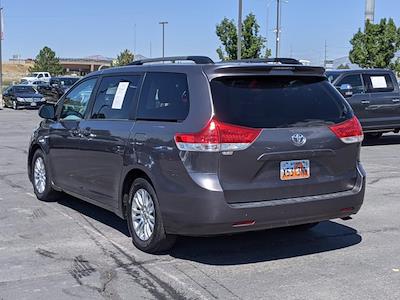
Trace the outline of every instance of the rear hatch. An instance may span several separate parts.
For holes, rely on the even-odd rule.
[[[240,128],[257,130],[256,138],[248,146],[236,151],[219,151],[218,177],[228,203],[237,203],[273,200],[324,194],[353,189],[356,182],[357,170],[362,133],[360,128],[353,129],[359,125],[358,120],[354,118],[350,106],[323,76],[247,76],[226,76],[214,78],[211,82],[211,89],[215,113],[214,120],[220,124],[227,124],[237,126],[235,130],[240,135]]]

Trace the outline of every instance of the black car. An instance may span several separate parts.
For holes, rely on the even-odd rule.
[[[43,94],[46,99],[47,103],[48,102],[56,103],[63,94],[73,85],[80,79],[80,77],[74,76],[65,76],[61,77],[52,77],[49,84],[38,85],[37,90],[42,94]]]
[[[176,235],[213,235],[289,226],[305,229],[310,228],[322,221],[356,214],[362,205],[365,188],[365,173],[360,162],[360,149],[363,138],[362,129],[350,106],[325,77],[323,68],[297,64],[254,62],[232,62],[214,63],[208,57],[174,57],[136,61],[131,66],[112,68],[91,73],[72,87],[56,105],[47,104],[40,109],[39,114],[44,119],[31,137],[28,158],[28,173],[37,198],[43,200],[53,199],[62,191],[107,209],[126,219],[134,244],[143,251],[157,252],[172,246]],[[168,61],[192,60],[196,63],[164,63]]]
[[[50,85],[54,87],[59,87],[63,92],[64,93],[65,92],[81,78],[77,76],[61,76],[59,77],[52,77],[50,80]]]
[[[46,99],[32,86],[28,85],[23,85],[16,85],[8,87],[4,92],[3,96],[5,107],[9,107],[16,110],[20,108],[36,108],[46,103]]]
[[[325,72],[328,79],[342,94],[347,100],[352,107],[356,115],[360,121],[367,138],[379,138],[384,132],[399,132],[400,128],[400,92],[397,80],[393,72],[389,70],[381,69],[360,69],[358,70],[335,70]]]

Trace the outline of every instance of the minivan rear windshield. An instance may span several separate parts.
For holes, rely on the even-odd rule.
[[[321,77],[291,76],[248,76],[238,77],[219,77],[210,82],[216,117],[221,121],[232,124],[256,128],[275,128],[299,126],[314,126],[336,124],[349,119],[352,115],[351,107],[325,78]]]

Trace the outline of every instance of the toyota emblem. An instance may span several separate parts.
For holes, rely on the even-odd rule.
[[[293,135],[292,135],[291,139],[294,145],[299,147],[304,145],[306,142],[306,138],[303,134],[297,133]]]

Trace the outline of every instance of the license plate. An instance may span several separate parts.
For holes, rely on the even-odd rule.
[[[310,161],[308,160],[293,160],[291,161],[281,161],[280,164],[280,180],[284,180],[305,179],[310,177]]]
[[[37,106],[37,103],[33,102],[29,105],[31,105],[33,107]]]

